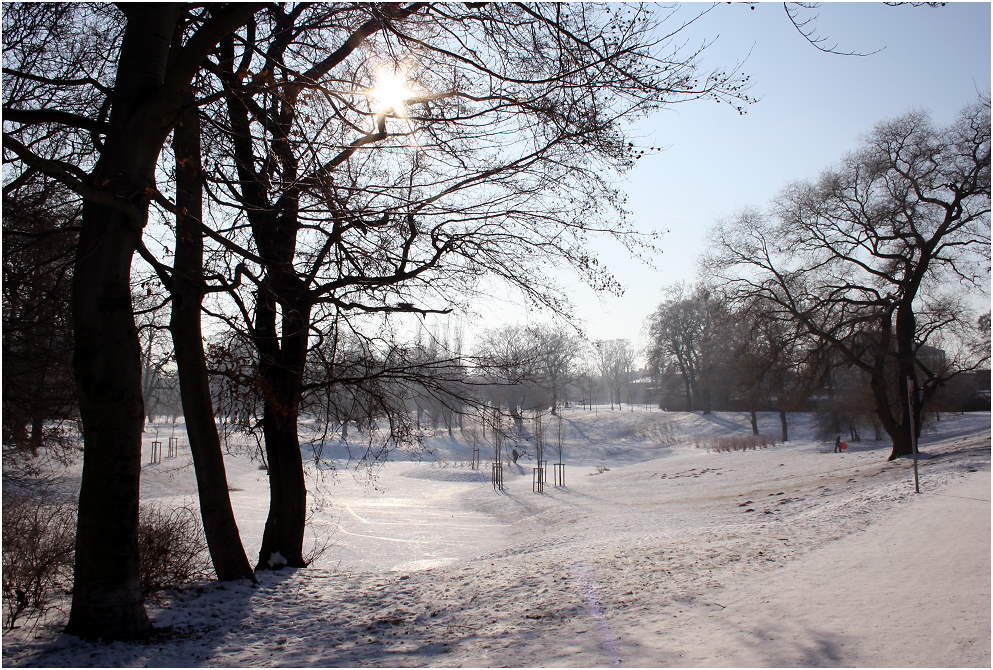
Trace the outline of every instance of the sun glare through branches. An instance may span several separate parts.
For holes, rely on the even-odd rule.
[[[382,67],[376,71],[373,85],[368,91],[371,106],[374,113],[390,114],[397,117],[403,117],[407,114],[406,101],[415,95],[408,86],[408,81],[405,71]]]

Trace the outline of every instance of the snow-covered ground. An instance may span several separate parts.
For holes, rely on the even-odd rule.
[[[205,584],[188,587],[149,611],[157,625],[170,628],[150,643],[102,645],[80,642],[52,626],[4,635],[3,660],[6,665],[83,666],[960,666],[990,667],[990,414],[945,415],[922,435],[921,494],[915,495],[911,460],[886,461],[889,444],[862,441],[843,454],[830,453],[832,444],[814,441],[810,416],[791,416],[793,442],[764,449],[719,454],[704,448],[709,437],[751,433],[745,413],[700,414],[566,409],[562,426],[567,487],[555,487],[550,473],[544,495],[532,493],[533,445],[524,438],[517,446],[529,453],[505,471],[505,492],[495,492],[489,481],[490,446],[481,442],[482,468],[471,470],[472,432],[442,431],[427,441],[431,456],[406,455],[381,467],[353,469],[338,446],[328,445],[324,452],[339,457],[334,469],[309,467],[314,513],[310,542],[331,548],[308,569],[261,574],[261,584]],[[243,455],[226,460],[238,520],[249,555],[257,552],[268,504],[264,471]],[[195,487],[187,448],[176,458],[143,468],[142,498],[168,505],[191,500]],[[545,417],[546,459],[557,461],[557,422]],[[761,415],[762,432],[778,436],[778,416]]]

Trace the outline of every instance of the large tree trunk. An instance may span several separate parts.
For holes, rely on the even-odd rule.
[[[888,460],[912,454],[914,433],[920,426],[920,412],[916,400],[917,383],[915,367],[914,340],[914,315],[909,305],[904,305],[897,309],[895,347],[896,351],[895,372],[887,374],[889,366],[882,364],[888,357],[892,366],[892,350],[888,348],[880,358],[871,375],[870,383],[876,402],[877,415],[884,429],[892,440],[893,448]],[[908,378],[911,383],[914,399],[908,393]]]
[[[899,401],[893,403],[891,393],[894,391],[905,394],[905,381],[894,385],[890,378],[885,374],[884,366],[880,364],[875,367],[870,376],[870,385],[876,405],[876,414],[883,428],[892,441],[893,447],[888,460],[892,460],[912,453],[912,445],[907,427],[907,422],[899,420],[893,410],[894,405],[900,407]]]
[[[210,29],[199,42],[184,45],[185,66],[167,76],[168,61],[180,46],[179,22],[186,8],[182,3],[126,3],[119,6],[126,17],[106,134],[98,161],[87,184],[98,192],[85,199],[72,283],[74,350],[73,362],[85,445],[79,502],[72,604],[66,633],[108,639],[132,639],[147,635],[152,630],[144,606],[138,575],[137,538],[141,437],[144,420],[139,342],[131,304],[130,265],[146,220],[150,195],[154,191],[156,159],[178,113],[179,88],[189,85],[198,64],[212,42],[244,22],[257,7],[250,5],[226,7],[211,15]]]
[[[914,436],[919,434],[923,417],[922,407],[918,400],[919,392],[916,364],[915,342],[916,320],[911,303],[908,301],[897,309],[896,330],[897,364],[898,371],[895,392],[899,393],[901,412],[904,426],[904,441],[898,454],[894,448],[894,457],[913,453]]]
[[[781,441],[785,443],[789,441],[788,419],[786,411],[780,410],[779,414],[781,429]]]
[[[74,364],[84,442],[84,457],[80,489],[72,606],[66,632],[88,638],[133,639],[146,635],[152,629],[144,608],[140,583],[137,532],[142,429],[144,421],[139,343],[131,306],[130,267],[140,224],[115,208],[86,201],[73,280]]]
[[[72,312],[75,341],[73,362],[84,441],[84,457],[80,488],[72,606],[65,632],[86,637],[132,639],[144,636],[152,629],[144,608],[140,581],[137,537],[141,440],[144,417],[139,340],[132,312],[130,275],[131,263],[147,214],[150,188],[154,186],[154,167],[167,131],[164,119],[142,105],[162,88],[174,30],[183,9],[180,4],[152,4],[127,8],[128,18],[119,59],[108,132],[101,157],[91,176],[91,183],[121,203],[84,201],[72,286]]]
[[[757,412],[753,408],[750,412],[750,422],[753,435],[758,435],[759,433],[757,418]]]
[[[297,384],[278,368],[271,368],[263,372],[266,386],[266,399],[263,416],[263,428],[268,466],[270,503],[256,570],[286,567],[304,567],[303,546],[306,517],[306,488],[297,430],[298,402],[294,388]]]
[[[231,504],[223,457],[214,417],[201,331],[201,306],[205,289],[203,277],[203,237],[199,227],[202,216],[201,150],[199,116],[191,103],[174,130],[174,146],[176,158],[177,188],[176,246],[173,279],[171,288],[172,306],[170,325],[175,350],[183,409],[198,487],[199,501],[205,536],[218,580],[254,579],[254,574],[242,544]]]
[[[275,295],[289,296],[293,291],[291,278],[283,277],[283,283],[277,288],[272,284],[267,284],[259,291],[256,334],[260,357],[260,371],[264,384],[263,429],[268,466],[270,490],[270,505],[256,569],[270,569],[284,566],[305,567],[303,544],[306,519],[306,489],[297,426],[308,343],[310,308],[305,301],[284,300],[281,304],[282,309],[281,338],[276,342]]]

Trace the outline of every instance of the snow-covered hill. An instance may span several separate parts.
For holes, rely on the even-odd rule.
[[[815,441],[811,416],[791,416],[792,442],[755,450],[718,453],[705,448],[711,437],[751,433],[747,413],[702,414],[602,408],[565,410],[562,421],[566,487],[554,487],[551,472],[543,495],[532,493],[534,446],[528,428],[512,446],[527,453],[518,463],[505,466],[505,492],[495,492],[489,480],[490,446],[476,433],[482,465],[472,470],[472,431],[442,432],[426,440],[427,451],[374,467],[354,468],[340,445],[324,446],[336,458],[333,468],[309,465],[311,498],[315,502],[310,541],[331,547],[310,569],[262,575],[261,586],[208,584],[183,590],[150,614],[172,632],[151,643],[97,646],[44,629],[35,640],[20,630],[4,637],[4,662],[9,665],[562,666],[867,665],[988,666],[990,661],[990,414],[945,415],[922,436],[921,495],[915,495],[910,460],[886,461],[888,443],[854,442],[848,453],[831,454],[832,443]],[[227,461],[238,521],[249,553],[257,551],[266,512],[265,473],[247,457],[231,455]],[[195,489],[187,449],[176,458],[143,468],[142,497],[167,505],[191,498]],[[557,421],[545,417],[546,459],[557,461]],[[760,415],[762,433],[778,436],[778,416]]]

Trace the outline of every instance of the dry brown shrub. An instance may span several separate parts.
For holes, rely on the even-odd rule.
[[[768,436],[762,434],[756,435],[751,434],[747,435],[741,435],[695,438],[694,442],[695,448],[701,448],[720,453],[738,451],[756,450],[762,448],[766,448],[775,445],[775,440]]]
[[[143,592],[148,596],[189,583],[209,578],[214,575],[198,512],[191,503],[174,509],[164,509],[149,504],[140,508],[138,537],[140,562],[139,573]]]
[[[40,497],[8,492],[3,498],[2,559],[3,629],[9,630],[25,622],[37,622],[51,610],[60,608],[72,584],[76,516],[74,506],[68,503],[45,504]]]
[[[32,488],[7,487],[3,494],[2,563],[3,629],[8,630],[23,624],[35,625],[51,611],[64,609],[72,588],[77,510],[75,504],[67,501],[57,502],[61,496],[57,489],[47,485],[39,485]],[[151,505],[141,506],[138,532],[140,581],[145,594],[149,596],[212,576],[213,572],[197,509],[192,504],[167,510]]]

